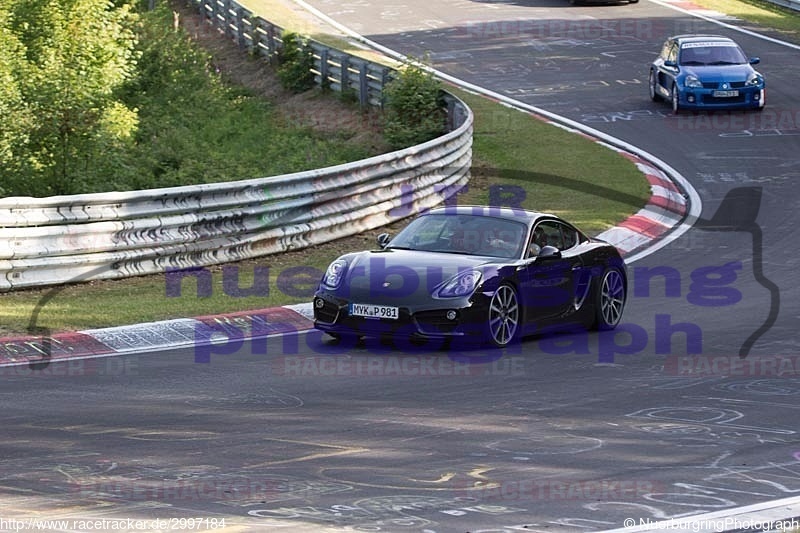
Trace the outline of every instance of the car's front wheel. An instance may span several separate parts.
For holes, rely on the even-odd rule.
[[[661,98],[657,90],[657,78],[654,70],[651,69],[649,75],[649,93],[651,100],[655,102],[660,100]]]
[[[496,347],[505,347],[517,339],[519,335],[521,315],[518,296],[513,286],[503,283],[492,296],[489,306],[487,320],[488,341]]]
[[[671,98],[672,110],[674,114],[678,114],[680,110],[679,92],[678,89],[677,84],[673,83],[671,91]]]
[[[620,322],[624,309],[626,298],[626,289],[625,280],[621,272],[617,269],[612,267],[605,270],[597,285],[595,297],[595,329],[602,330],[610,330],[615,328]]]

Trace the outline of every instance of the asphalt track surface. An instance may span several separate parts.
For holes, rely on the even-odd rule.
[[[198,365],[196,349],[54,364],[43,373],[3,368],[0,518],[19,517],[225,519],[228,530],[325,531],[594,531],[622,527],[626,519],[662,519],[722,510],[800,493],[798,317],[795,232],[800,172],[800,111],[795,100],[798,50],[728,30],[650,2],[577,8],[561,1],[316,2],[312,5],[376,42],[411,55],[428,55],[436,69],[578,121],[649,151],[677,169],[701,194],[704,212],[694,230],[634,264],[624,325],[615,333],[532,338],[506,351],[446,351],[374,342],[341,348],[317,333],[271,339],[254,347],[245,342],[232,353],[206,353],[211,361]],[[666,104],[651,103],[646,95],[647,66],[668,34],[707,31],[736,37],[749,55],[760,55],[768,86],[767,108],[763,113],[671,116]],[[208,520],[194,530],[220,530]],[[646,273],[666,273],[670,283]]]

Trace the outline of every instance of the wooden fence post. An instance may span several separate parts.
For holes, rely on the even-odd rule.
[[[359,71],[359,102],[361,107],[366,107],[369,102],[369,95],[368,74],[367,63],[363,62],[360,66]]]
[[[320,51],[320,86],[324,89],[328,87],[329,83],[329,66],[328,64],[329,50],[327,47],[323,47]]]

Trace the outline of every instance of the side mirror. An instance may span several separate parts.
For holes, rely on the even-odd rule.
[[[667,60],[663,63],[665,67],[673,68],[677,68],[677,66],[678,66],[676,62],[671,60]]]
[[[377,242],[380,248],[383,249],[388,245],[391,240],[391,235],[388,233],[381,233],[383,234],[379,234],[377,238]]]
[[[749,64],[753,65],[761,63],[760,62],[760,58],[758,57],[754,57],[749,59]]]
[[[560,250],[554,246],[546,245],[540,251],[537,257],[539,259],[561,259],[562,255]]]

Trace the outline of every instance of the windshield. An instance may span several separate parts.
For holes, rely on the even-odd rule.
[[[747,59],[742,51],[736,44],[729,42],[694,42],[682,44],[680,58],[680,65],[686,66],[699,65],[734,65],[748,63]]]
[[[526,236],[527,226],[521,222],[488,216],[453,214],[425,215],[416,219],[397,235],[390,243],[387,248],[403,249],[460,254],[488,256],[506,258],[517,258],[521,256]]]

